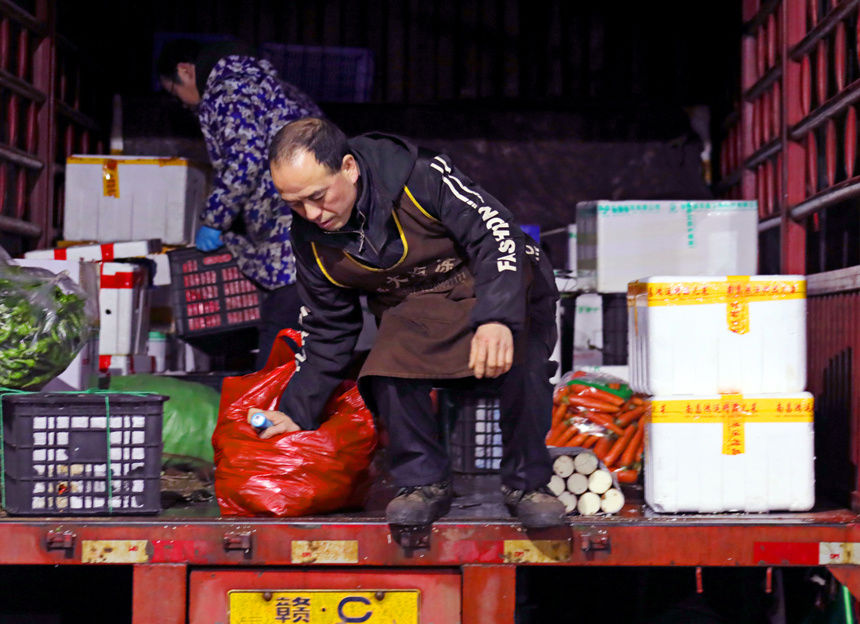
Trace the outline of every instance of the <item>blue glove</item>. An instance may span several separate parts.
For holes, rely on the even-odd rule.
[[[214,251],[223,245],[223,243],[220,230],[203,225],[199,229],[195,238],[195,242],[197,249],[205,252]]]

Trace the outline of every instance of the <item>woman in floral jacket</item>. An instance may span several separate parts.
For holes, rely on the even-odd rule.
[[[236,258],[243,273],[261,288],[263,299],[258,366],[262,366],[278,331],[285,327],[296,327],[300,304],[295,285],[295,263],[289,233],[292,216],[272,183],[267,154],[270,140],[281,127],[299,118],[322,115],[320,109],[305,93],[280,79],[275,69],[268,61],[257,58],[249,47],[236,41],[222,42],[202,47],[190,40],[175,40],[165,45],[157,62],[162,87],[197,114],[214,172],[213,187],[201,215],[202,224],[196,236],[196,246],[206,252],[225,245]]]

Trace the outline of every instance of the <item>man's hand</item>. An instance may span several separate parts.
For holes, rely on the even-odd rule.
[[[201,225],[197,232],[195,239],[195,244],[198,249],[205,252],[213,251],[221,247],[223,244],[220,230],[203,225]]]
[[[287,415],[279,411],[269,410],[265,410],[257,408],[249,408],[246,418],[250,425],[252,415],[258,413],[264,414],[273,424],[261,432],[258,436],[262,439],[267,439],[280,434],[294,432],[302,429]]]
[[[473,370],[473,374],[477,378],[487,377],[491,378],[500,376],[510,370],[513,362],[513,338],[511,330],[504,324],[496,322],[489,322],[478,327],[472,340],[469,362],[469,368]]]

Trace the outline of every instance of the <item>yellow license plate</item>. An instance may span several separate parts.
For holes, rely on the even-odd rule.
[[[274,590],[270,591],[250,590],[230,590],[229,595],[229,624],[346,624],[350,623],[373,624],[418,624],[420,590],[365,590],[357,591],[335,590]]]

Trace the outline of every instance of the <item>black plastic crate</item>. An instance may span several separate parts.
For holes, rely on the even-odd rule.
[[[455,473],[468,474],[483,474],[498,473],[500,466],[503,448],[502,435],[499,423],[499,398],[493,395],[468,392],[446,391],[440,392],[442,407],[448,414],[448,421],[453,423],[450,434],[449,447],[452,469]]]
[[[603,365],[628,365],[628,316],[627,297],[626,293],[602,294],[603,318]]]
[[[206,253],[193,248],[187,248],[168,252],[171,275],[171,303],[173,308],[177,334],[186,338],[211,335],[251,327],[257,328],[259,322],[261,297],[258,288],[241,273],[233,256],[224,250]]]
[[[94,515],[158,513],[160,509],[160,487],[163,405],[167,397],[156,395],[73,393],[28,393],[2,396],[2,411],[5,508],[8,513],[22,515]]]

